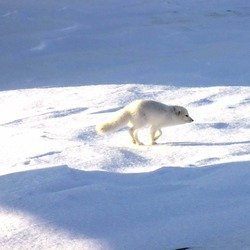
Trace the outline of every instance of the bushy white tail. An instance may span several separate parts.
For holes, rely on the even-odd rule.
[[[124,127],[128,124],[129,120],[129,113],[125,110],[121,110],[118,114],[117,116],[112,119],[102,123],[96,126],[96,132],[100,134],[111,133]]]

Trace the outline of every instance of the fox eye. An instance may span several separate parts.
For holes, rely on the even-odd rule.
[[[187,114],[186,117],[189,117]]]

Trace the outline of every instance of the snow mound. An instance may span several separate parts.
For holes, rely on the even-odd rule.
[[[250,225],[247,219],[250,207],[249,191],[250,163],[249,159],[250,149],[249,133],[250,123],[247,111],[250,107],[250,87],[177,88],[168,86],[127,84],[128,85],[109,85],[21,90],[0,92],[1,104],[0,131],[1,135],[0,150],[1,159],[0,194],[0,249],[35,249],[89,249],[93,250],[140,249],[245,249],[249,244]],[[136,146],[131,143],[126,128],[105,137],[95,134],[95,125],[107,118],[114,115],[116,111],[133,100],[144,98],[185,106],[195,120],[194,123],[163,129],[163,135],[156,146]],[[142,141],[149,142],[148,130],[146,127],[139,135]]]

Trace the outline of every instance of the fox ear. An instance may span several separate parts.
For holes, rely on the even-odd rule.
[[[177,116],[178,115],[179,116],[181,112],[180,110],[179,110],[175,107],[174,106],[174,110]]]

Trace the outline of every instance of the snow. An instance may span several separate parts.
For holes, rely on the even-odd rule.
[[[4,91],[0,92],[2,116],[0,120],[1,132],[1,174],[1,243],[3,249],[17,249],[21,246],[25,249],[37,248],[68,249],[173,249],[183,247],[191,247],[205,249],[242,249],[250,244],[249,237],[250,230],[248,216],[250,207],[249,190],[249,154],[250,150],[249,133],[250,124],[246,110],[249,110],[250,87],[179,88],[160,85],[119,84],[108,85]],[[107,136],[100,136],[95,133],[95,124],[113,115],[115,111],[130,101],[139,98],[149,98],[172,104],[177,103],[186,107],[196,122],[164,129],[158,145],[154,146],[136,146],[131,143],[126,129]],[[145,143],[149,143],[148,129],[146,128],[138,135]]]
[[[117,1],[113,0],[97,1],[64,0],[51,2],[50,0],[39,1],[27,0],[10,0],[0,2],[0,14],[1,50],[0,65],[1,69],[0,80],[3,89],[13,89],[25,87],[83,85],[110,83],[115,84],[120,83],[169,84],[177,86],[214,86],[221,85],[228,86],[235,85],[248,86],[250,77],[249,68],[249,36],[250,24],[249,20],[250,10],[248,0],[209,0],[192,0],[188,1],[180,0],[137,0]]]
[[[65,0],[57,2],[46,1],[34,3],[30,0],[0,2],[1,59],[0,94],[0,250],[33,249],[135,250],[207,249],[220,250],[250,249],[250,223],[249,219],[250,203],[250,144],[249,27],[250,6],[245,0],[198,1],[169,0],[145,1],[73,1]],[[132,145],[126,128],[109,135],[97,135],[94,126],[115,114],[118,110],[136,99],[151,99],[172,105],[180,105],[186,107],[195,122],[164,129],[158,145],[150,146],[148,128],[143,129],[138,135],[146,146]]]

